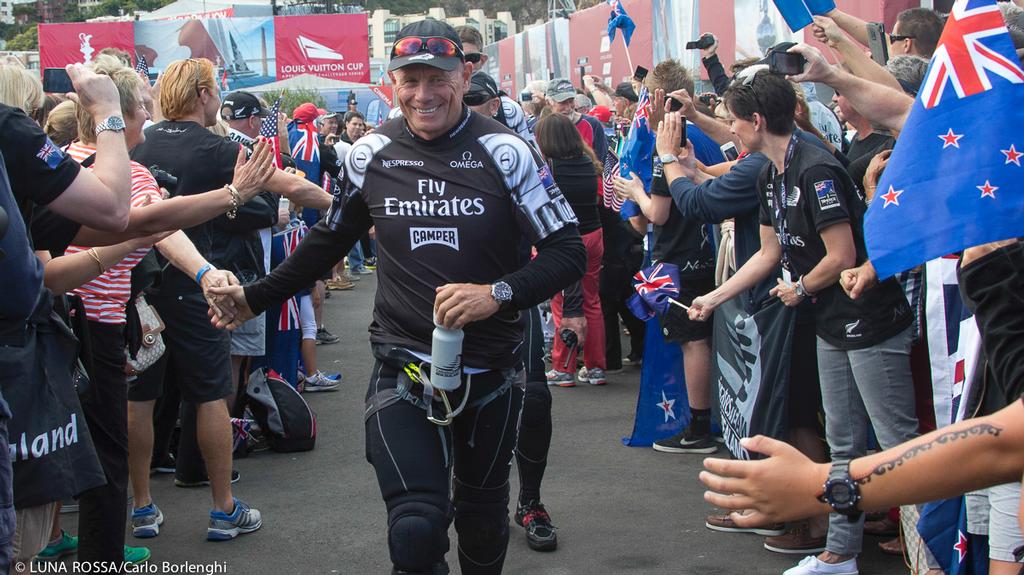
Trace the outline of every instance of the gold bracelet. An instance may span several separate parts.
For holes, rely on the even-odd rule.
[[[105,273],[106,269],[103,264],[95,248],[88,248],[87,252],[97,264],[100,274]]]
[[[242,203],[241,196],[237,189],[230,183],[226,185],[231,195],[230,204],[230,208],[226,215],[230,219],[235,219],[238,209]]]

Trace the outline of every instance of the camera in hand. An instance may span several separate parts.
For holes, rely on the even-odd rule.
[[[172,196],[175,195],[179,181],[177,177],[162,169],[157,165],[153,165],[148,168],[160,188],[166,189]]]
[[[579,341],[578,336],[575,331],[568,329],[563,329],[560,334],[560,337],[562,341],[567,347],[571,348],[575,347],[579,345]]]
[[[686,42],[685,48],[688,50],[695,49],[707,49],[714,45],[716,40],[713,34],[709,33],[706,33],[701,35],[699,39],[695,41]]]

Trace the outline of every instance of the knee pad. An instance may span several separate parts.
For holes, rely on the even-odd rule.
[[[388,541],[391,558],[396,573],[427,574],[447,573],[447,566],[444,562],[444,555],[449,550],[448,531],[449,519],[446,513],[434,505],[416,501],[399,503],[389,512],[388,523]],[[443,570],[438,570],[443,564]]]
[[[467,558],[471,564],[485,569],[480,572],[486,572],[503,561],[509,536],[508,516],[509,486],[507,482],[499,487],[490,489],[467,486],[456,479],[454,491],[455,505],[455,524],[459,539],[458,548],[464,573],[467,573]]]
[[[522,427],[533,428],[546,425],[550,425],[551,415],[551,406],[552,398],[546,382],[528,382],[526,385],[521,422]]]

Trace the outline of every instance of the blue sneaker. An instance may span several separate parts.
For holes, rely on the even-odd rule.
[[[153,502],[142,508],[133,509],[132,516],[132,524],[133,536],[137,538],[151,538],[156,537],[159,533],[159,526],[164,522],[164,517],[161,511]]]
[[[250,533],[259,529],[262,525],[261,515],[259,511],[251,508],[237,498],[233,498],[234,510],[230,515],[213,509],[210,513],[210,519],[207,538],[210,541],[224,541],[233,539],[242,534]]]

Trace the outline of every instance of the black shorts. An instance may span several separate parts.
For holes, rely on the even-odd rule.
[[[822,403],[817,362],[817,347],[815,323],[811,321],[797,321],[794,327],[792,340],[788,404],[788,429],[811,428],[823,433],[822,416]]]
[[[713,317],[709,317],[704,321],[693,321],[689,319],[686,310],[674,305],[670,305],[668,312],[660,318],[663,335],[666,341],[682,343],[701,340],[711,338],[713,331]],[[709,276],[702,276],[694,278],[685,277],[680,279],[680,294],[677,300],[686,305],[690,305],[694,298],[704,295],[715,289],[714,277]]]
[[[168,367],[172,367],[184,401],[197,404],[205,403],[225,398],[235,392],[231,374],[230,353],[230,338],[227,331],[217,329],[211,324],[207,314],[208,304],[201,293],[176,296],[146,296],[149,303],[156,309],[166,326],[162,333],[166,348],[164,355],[158,361],[129,384],[128,401],[144,401],[155,400],[161,396]]]

